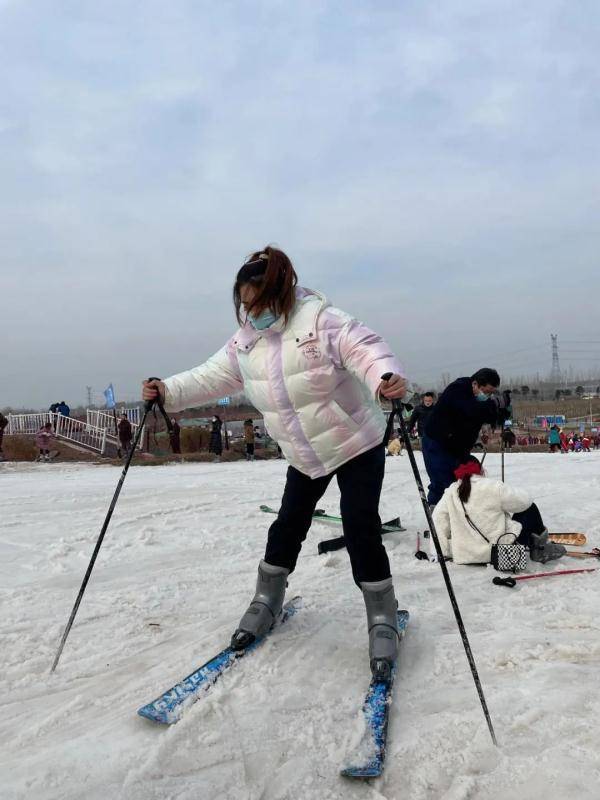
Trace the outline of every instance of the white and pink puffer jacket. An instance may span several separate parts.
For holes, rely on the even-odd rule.
[[[376,397],[382,374],[389,372],[403,375],[403,369],[381,337],[341,310],[331,307],[324,296],[315,291],[298,288],[296,303],[286,327],[281,319],[265,331],[257,331],[247,322],[222,349],[200,366],[166,379],[166,408],[174,412],[242,390],[256,409],[263,414],[265,425],[271,437],[278,442],[288,462],[301,472],[314,479],[328,474],[349,460],[381,443],[385,430],[385,419]]]

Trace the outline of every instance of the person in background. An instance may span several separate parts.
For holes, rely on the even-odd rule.
[[[219,462],[222,454],[223,445],[222,444],[222,436],[221,431],[222,425],[222,421],[218,415],[214,415],[212,419],[210,442],[209,443],[209,453],[214,453],[214,462]]]
[[[68,405],[66,404],[64,400],[63,400],[58,404],[57,408],[57,412],[66,417],[70,417],[70,409]]]
[[[422,439],[424,435],[425,427],[427,421],[433,409],[435,401],[435,395],[433,391],[426,391],[422,397],[422,401],[413,411],[408,423],[408,429],[411,434],[416,426],[418,438]]]
[[[590,452],[590,440],[588,436],[584,433],[583,432],[581,439],[582,446],[584,451],[586,452]]]
[[[50,461],[50,445],[51,441],[54,437],[54,433],[52,431],[52,423],[47,422],[39,429],[36,435],[36,445],[39,450],[39,455],[37,460],[46,462]]]
[[[255,434],[252,419],[247,419],[244,423],[244,435],[246,454],[246,461],[255,461]]]
[[[549,432],[548,441],[550,448],[550,452],[555,453],[558,449],[558,452],[564,452],[561,443],[561,434],[557,425],[552,425]]]
[[[449,384],[439,397],[427,420],[422,441],[422,452],[430,482],[427,501],[432,507],[440,500],[445,489],[455,481],[454,470],[462,463],[468,460],[471,450],[475,444],[482,426],[486,424],[493,426],[507,418],[507,411],[499,412],[499,404],[492,399],[500,384],[500,378],[496,370],[483,367],[470,377],[462,377]],[[510,398],[503,397],[504,406]]]
[[[514,433],[510,427],[508,427],[503,430],[502,435],[502,441],[505,448],[510,450],[515,445],[516,441],[516,437]]]
[[[170,445],[172,450],[173,454],[181,454],[181,446],[180,442],[181,428],[178,422],[175,418],[171,419],[172,424],[172,428],[169,434]]]
[[[559,428],[559,434],[561,449],[563,453],[568,453],[569,449],[569,442],[567,434],[565,433],[563,429]]]
[[[566,553],[566,547],[549,541],[549,535],[538,508],[527,493],[498,480],[487,478],[479,461],[472,457],[455,470],[455,482],[445,490],[433,513],[433,518],[439,538],[443,556],[451,557],[456,564],[478,564],[489,563],[491,559],[491,548],[504,533],[515,533],[518,542],[528,547],[531,560],[543,563],[559,558]],[[502,540],[506,543],[513,541],[509,536]]]
[[[130,449],[132,440],[132,427],[126,413],[123,412],[117,426],[118,430],[118,436],[121,446],[127,455]]]
[[[52,403],[50,407],[49,406],[49,411],[52,415],[52,424],[54,429],[56,429],[57,415],[59,412],[59,406],[60,404],[56,402],[57,403]]]
[[[8,424],[8,420],[6,416],[0,412],[0,461],[4,461],[3,444],[3,438],[5,429]]]

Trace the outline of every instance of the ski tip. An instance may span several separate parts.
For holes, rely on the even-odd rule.
[[[378,764],[377,766],[361,767],[349,767],[345,768],[340,771],[341,776],[353,779],[360,779],[365,780],[377,778],[382,775],[382,769]]]
[[[138,709],[137,714],[142,717],[156,723],[168,725],[174,721],[166,712],[157,710],[153,702]]]

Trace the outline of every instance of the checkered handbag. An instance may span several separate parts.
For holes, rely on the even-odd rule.
[[[491,552],[491,563],[497,571],[510,572],[514,573],[526,570],[528,562],[525,546],[516,542],[517,536],[513,533],[506,533],[498,537],[497,543],[492,545]],[[514,540],[510,543],[501,543],[501,539],[505,536],[512,536]]]

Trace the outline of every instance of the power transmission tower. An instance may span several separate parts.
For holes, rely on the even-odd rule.
[[[92,403],[92,387],[90,386],[86,386],[87,396],[87,404],[88,408],[91,407]]]
[[[562,381],[562,377],[559,364],[558,343],[558,334],[551,334],[552,350],[552,366],[550,379],[556,388]]]

